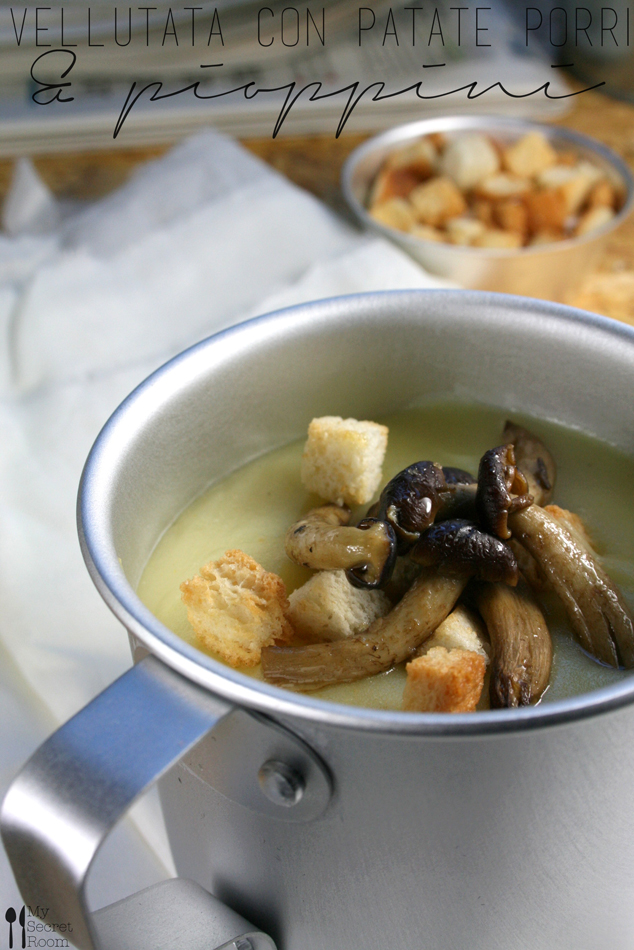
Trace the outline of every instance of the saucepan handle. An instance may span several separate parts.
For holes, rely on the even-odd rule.
[[[3,840],[25,904],[49,907],[48,921],[73,923],[72,942],[81,950],[99,950],[103,928],[88,910],[85,891],[86,877],[100,845],[135,800],[232,710],[230,705],[216,698],[150,656],[129,670],[54,734],[36,752],[13,783],[3,803],[1,821]]]

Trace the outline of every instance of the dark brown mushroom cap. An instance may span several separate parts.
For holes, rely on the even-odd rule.
[[[457,518],[477,522],[478,518],[475,505],[477,482],[458,482],[448,485],[448,492],[444,494],[442,504],[436,516],[435,521],[451,520]]]
[[[512,536],[507,523],[509,513],[524,509],[533,503],[533,498],[527,491],[527,482],[523,475],[516,469],[513,445],[509,443],[487,451],[480,460],[477,489],[475,502],[478,519],[486,530],[505,540]]]
[[[447,486],[476,484],[476,480],[470,473],[465,470],[455,467],[443,466],[442,469]]]
[[[384,488],[379,500],[379,511],[378,516],[391,524],[395,530],[399,546],[399,554],[405,553],[418,538],[422,532],[432,524],[442,503],[442,499],[447,487],[442,467],[430,461],[420,461],[399,472]]]
[[[426,566],[435,566],[440,573],[453,575],[467,572],[481,580],[505,583],[515,587],[520,576],[515,556],[509,547],[497,538],[480,529],[473,523],[460,518],[436,523],[422,535],[410,554],[411,559]]]
[[[381,587],[388,582],[393,572],[397,556],[397,539],[392,525],[385,521],[375,518],[365,518],[355,527],[362,531],[371,531],[376,537],[376,541],[372,547],[373,557],[361,566],[353,567],[346,570],[346,576],[351,585],[359,589],[370,590]]]
[[[537,435],[507,419],[502,437],[505,442],[513,444],[517,468],[521,471],[527,480],[529,492],[533,495],[534,503],[541,506],[547,505],[551,500],[556,480],[556,464],[552,455]]]

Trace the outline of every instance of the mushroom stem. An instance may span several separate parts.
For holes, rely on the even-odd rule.
[[[502,436],[504,442],[514,444],[515,458],[517,467],[525,477],[528,485],[528,491],[533,497],[535,504],[544,506],[548,504],[552,496],[556,480],[556,464],[554,458],[541,440],[530,431],[512,422],[507,419]]]
[[[513,591],[506,585],[484,584],[478,587],[476,596],[478,607],[488,629],[493,651],[490,686],[490,700],[492,708],[508,708],[528,705],[537,702],[548,685],[552,662],[552,643],[546,622],[526,583],[522,580]]]
[[[289,527],[285,540],[285,549],[288,557],[296,563],[315,570],[332,570],[341,569],[355,571],[353,582],[356,586],[368,588],[375,587],[385,579],[393,566],[396,542],[390,527],[383,522],[367,519],[358,527],[346,526],[350,516],[349,509],[330,504],[312,510],[302,519]]]
[[[533,506],[509,515],[509,524],[515,537],[535,559],[540,570],[562,602],[574,632],[582,647],[602,662],[612,666],[634,668],[634,625],[627,606],[621,593],[589,551],[560,523],[541,507]]]
[[[359,636],[343,640],[297,647],[269,647],[262,650],[262,671],[265,679],[274,685],[310,690],[337,683],[350,682],[387,671],[396,664],[410,658],[417,648],[450,613],[468,580],[468,574],[447,577],[425,570],[401,600],[388,615],[375,621]]]

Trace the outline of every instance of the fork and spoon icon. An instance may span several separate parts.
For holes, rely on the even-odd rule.
[[[13,946],[13,924],[16,920],[16,912],[13,907],[9,907],[5,913],[5,919],[9,924],[9,950],[12,950]],[[19,913],[18,920],[19,924],[22,929],[22,937],[21,944],[22,948],[26,948],[25,929],[25,907],[23,906]]]

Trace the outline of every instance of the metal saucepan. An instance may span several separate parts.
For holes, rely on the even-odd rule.
[[[339,414],[371,419],[425,396],[453,396],[560,421],[634,453],[634,329],[580,311],[517,297],[462,291],[411,291],[344,297],[296,307],[222,332],[173,359],[131,394],[102,430],[86,464],[79,499],[80,536],[89,571],[106,601],[129,631],[136,665],[43,745],[17,779],[4,801],[2,825],[5,844],[26,904],[50,907],[49,921],[72,921],[77,947],[128,947],[104,936],[104,918],[88,914],[84,894],[85,877],[101,841],[135,798],[157,778],[177,871],[255,924],[250,933],[223,946],[269,948],[268,933],[282,950],[448,948],[558,950],[631,950],[634,928],[634,679],[550,705],[466,715],[409,714],[339,706],[257,682],[204,656],[163,626],[139,600],[134,590],[149,555],[165,527],[207,484],[267,450],[303,435],[312,415]],[[134,919],[142,899],[118,915]],[[132,947],[144,947],[139,921]]]

